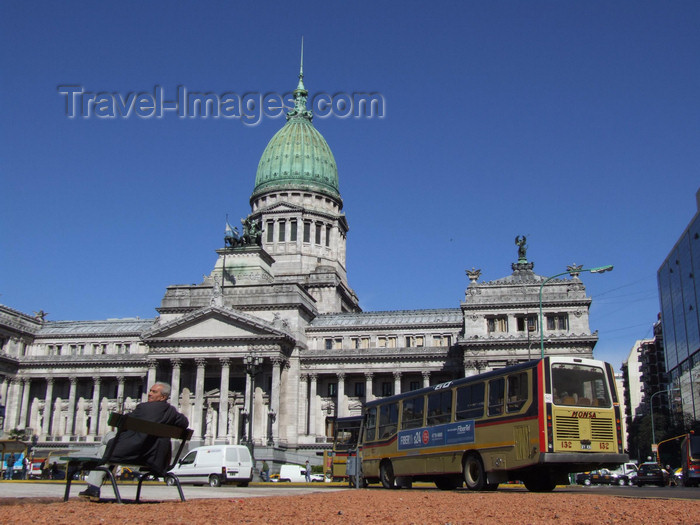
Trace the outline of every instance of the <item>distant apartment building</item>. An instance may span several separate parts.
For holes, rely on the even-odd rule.
[[[628,429],[634,419],[643,412],[642,407],[641,358],[641,349],[643,343],[650,340],[639,340],[634,345],[628,357],[622,364],[623,387],[626,418],[626,422]]]

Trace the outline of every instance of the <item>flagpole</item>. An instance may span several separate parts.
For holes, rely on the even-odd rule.
[[[225,284],[226,252],[226,238],[225,236],[224,251],[223,261],[222,276],[222,301],[223,299]],[[229,227],[228,214],[226,214],[226,227],[225,232],[228,227]]]

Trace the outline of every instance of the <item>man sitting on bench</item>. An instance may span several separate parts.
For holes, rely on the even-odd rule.
[[[171,443],[169,438],[161,438],[133,431],[127,430],[120,435],[110,458],[110,462],[121,462],[127,464],[131,462],[151,466],[158,471],[163,471],[169,464],[171,457]],[[137,405],[135,409],[129,415],[139,419],[186,428],[189,423],[187,418],[176,410],[168,401],[171,390],[170,385],[157,381],[150,389],[148,393],[148,401]],[[100,489],[106,473],[102,471],[91,471],[86,480],[88,484],[87,490],[79,493],[80,498],[85,498],[91,501],[100,501]],[[115,432],[109,432],[104,437],[97,456],[102,458],[110,440],[115,437]]]

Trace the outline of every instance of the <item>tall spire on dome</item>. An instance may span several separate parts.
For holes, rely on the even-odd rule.
[[[300,117],[305,118],[311,121],[313,117],[313,113],[307,109],[306,104],[308,93],[303,83],[303,37],[302,35],[301,48],[301,57],[300,64],[299,81],[297,87],[293,93],[295,104],[294,109],[287,113],[286,118],[289,120],[294,117]]]
[[[304,86],[303,83],[303,37],[302,35],[301,44],[301,54],[300,65],[299,82],[297,88],[297,90],[304,91],[306,91]]]

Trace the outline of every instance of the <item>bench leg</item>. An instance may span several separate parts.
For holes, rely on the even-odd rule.
[[[112,472],[111,468],[105,467],[99,467],[95,470],[100,470],[105,472],[111,483],[115,496],[117,503],[123,503],[120,494],[117,484],[116,480]]]
[[[179,492],[180,497],[182,502],[186,501],[185,498],[180,482],[177,476],[173,476],[175,480],[175,483]]]
[[[65,502],[69,500],[70,490],[73,477],[75,473],[81,471],[81,467],[71,466],[70,463],[66,471],[66,484],[63,501]]]
[[[140,496],[142,485],[142,483],[145,477],[144,475],[139,475],[138,477],[139,481],[138,482],[135,501],[138,503],[140,500]]]

